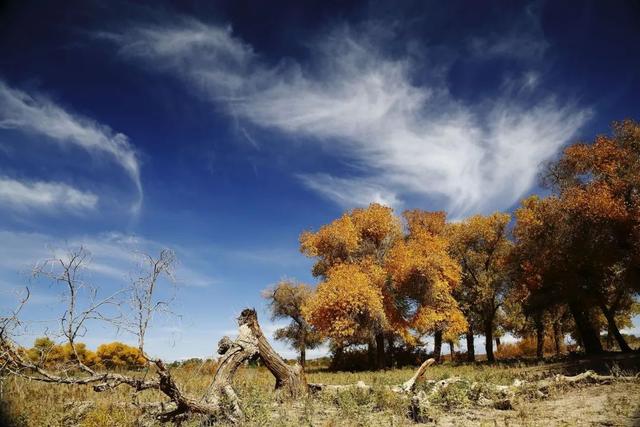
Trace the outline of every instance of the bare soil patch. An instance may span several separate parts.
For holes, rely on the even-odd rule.
[[[635,383],[631,384],[618,383],[609,385],[592,385],[579,388],[568,389],[546,399],[537,401],[520,401],[513,410],[502,411],[493,409],[473,408],[461,408],[447,414],[443,414],[431,425],[446,426],[603,426],[640,426],[640,384]]]

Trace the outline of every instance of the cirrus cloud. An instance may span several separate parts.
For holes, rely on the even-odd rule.
[[[50,210],[54,210],[63,209],[68,211],[77,213],[80,211],[94,209],[98,201],[98,197],[94,193],[82,191],[63,183],[37,181],[33,182],[25,181],[20,181],[0,176],[0,201],[4,207],[8,207],[16,210],[23,211],[30,208],[40,208]]]
[[[44,136],[44,140],[55,142],[61,145],[72,145],[83,149],[93,155],[106,155],[121,166],[131,179],[135,186],[138,196],[131,209],[135,214],[141,207],[143,196],[143,191],[141,182],[139,161],[135,151],[124,134],[114,132],[108,127],[89,119],[72,114],[43,96],[36,94],[30,94],[17,89],[11,88],[0,79],[0,129],[12,129]]]
[[[418,68],[411,57],[392,56],[384,52],[367,32],[357,33],[347,27],[331,30],[310,47],[312,62],[302,63],[286,58],[271,66],[249,45],[233,34],[231,28],[210,25],[191,19],[183,19],[177,23],[161,26],[139,26],[100,36],[118,44],[121,55],[175,75],[196,92],[238,119],[291,136],[300,137],[349,162],[355,169],[336,175],[334,170],[298,173],[304,185],[344,207],[350,207],[380,201],[400,207],[408,198],[441,199],[455,218],[474,212],[508,208],[533,186],[541,164],[555,155],[561,146],[571,140],[592,112],[569,101],[560,101],[552,95],[528,96],[539,86],[540,74],[530,69],[523,78],[510,84],[494,97],[474,103],[462,102],[452,95],[440,70],[418,85],[415,78]],[[525,44],[521,35],[514,33],[512,42],[503,39],[504,47]],[[512,49],[500,48],[500,55],[507,55]],[[544,48],[536,50],[536,57],[544,55]],[[477,48],[483,42],[476,40],[472,47]],[[535,86],[527,76],[536,76]]]

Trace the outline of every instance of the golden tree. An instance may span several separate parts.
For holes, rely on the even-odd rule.
[[[508,266],[508,259],[513,245],[508,236],[508,225],[511,218],[509,214],[501,213],[495,213],[487,216],[479,215],[472,216],[461,222],[449,224],[448,231],[450,242],[450,253],[460,263],[462,270],[462,277],[461,286],[456,290],[455,295],[470,324],[478,323],[485,336],[485,347],[488,361],[494,361],[493,346],[494,332],[496,328],[496,318],[510,284],[510,276]],[[473,347],[472,338],[467,346]],[[473,336],[473,331],[468,331],[468,335]]]
[[[373,204],[364,209],[354,209],[316,232],[306,232],[301,235],[301,249],[304,254],[317,259],[312,272],[323,279],[315,294],[303,308],[304,316],[322,333],[339,342],[358,340],[365,343],[370,336],[375,338],[377,353],[377,366],[382,367],[385,361],[384,344],[385,333],[401,335],[408,343],[413,341],[412,331],[423,333],[456,326],[451,319],[464,321],[462,316],[454,316],[459,311],[451,293],[459,280],[459,267],[447,254],[447,241],[442,234],[444,227],[444,213],[407,212],[408,233],[403,231],[401,220],[393,214],[392,209],[378,204]]]
[[[395,329],[401,332],[406,341],[411,342],[412,337],[408,332],[413,329],[420,334],[430,332],[436,335],[436,348],[442,337],[443,332],[447,331],[449,335],[460,335],[468,326],[452,294],[460,282],[460,266],[449,254],[449,241],[446,235],[446,214],[442,212],[428,212],[417,210],[404,212],[404,217],[407,223],[408,233],[403,240],[399,241],[390,252],[386,266],[391,278],[392,294],[395,298],[395,303],[389,309]],[[437,357],[439,352],[437,347],[435,351]]]

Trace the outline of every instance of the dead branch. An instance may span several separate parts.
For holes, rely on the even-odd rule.
[[[540,398],[545,398],[552,387],[564,385],[575,385],[583,383],[600,384],[609,384],[615,382],[631,382],[640,381],[640,376],[624,376],[600,375],[592,371],[588,371],[574,376],[556,375],[551,378],[533,382],[529,382],[517,379],[510,385],[497,385],[486,383],[472,382],[464,378],[456,377],[435,381],[426,381],[431,387],[430,392],[421,391],[411,397],[410,416],[417,422],[427,421],[428,408],[432,399],[444,391],[453,384],[462,383],[469,385],[469,390],[482,390],[491,397],[486,396],[481,393],[476,403],[481,406],[486,406],[501,410],[513,409],[515,397],[523,393],[531,393]]]
[[[395,392],[401,392],[406,393],[411,392],[415,389],[416,381],[418,380],[423,376],[427,368],[436,362],[436,359],[431,358],[422,363],[418,370],[416,372],[413,377],[412,377],[404,383],[402,385],[393,387],[392,390]]]
[[[363,381],[359,381],[355,384],[339,385],[334,385],[318,383],[309,383],[309,390],[314,393],[323,392],[339,392],[351,390],[372,391],[372,386],[366,385]],[[396,393],[406,394],[411,393],[415,390],[416,383],[424,374],[429,366],[435,363],[435,359],[429,359],[424,362],[421,365],[413,376],[408,380],[402,384],[388,387],[388,389]]]
[[[90,319],[113,321],[101,313],[103,306],[116,302],[114,298],[117,293],[103,299],[97,299],[97,289],[84,282],[81,276],[91,255],[83,247],[76,251],[71,251],[64,257],[51,259],[37,265],[33,273],[35,277],[44,277],[63,285],[66,307],[60,319],[61,335],[65,337],[74,354],[75,371],[70,368],[63,370],[61,374],[45,368],[46,357],[36,363],[13,341],[12,332],[19,323],[18,313],[27,300],[29,294],[11,315],[0,320],[0,353],[3,371],[29,380],[57,384],[80,385],[92,385],[95,392],[103,392],[125,384],[137,392],[150,389],[157,389],[170,399],[171,405],[159,405],[166,409],[154,416],[159,421],[175,421],[183,419],[190,414],[200,414],[208,416],[226,416],[234,422],[242,415],[236,394],[231,385],[231,379],[238,366],[257,352],[256,343],[248,327],[240,325],[240,335],[234,343],[227,343],[210,393],[199,399],[184,393],[176,383],[162,360],[150,358],[144,351],[144,337],[153,315],[164,302],[155,300],[154,291],[162,274],[171,275],[171,266],[175,259],[171,251],[162,251],[158,259],[147,256],[150,272],[135,281],[131,290],[135,332],[138,337],[140,352],[153,367],[156,378],[148,380],[115,373],[99,373],[84,364],[76,350],[75,341],[85,330],[85,322]],[[89,303],[81,308],[79,295],[82,290],[89,290]],[[232,411],[228,415],[220,401],[223,396],[232,403]]]

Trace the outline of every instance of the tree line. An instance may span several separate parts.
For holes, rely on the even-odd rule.
[[[467,360],[474,361],[474,336],[484,335],[487,360],[495,361],[494,344],[505,333],[536,340],[536,356],[543,357],[545,337],[551,338],[558,353],[568,333],[586,354],[596,354],[614,346],[624,352],[632,351],[620,329],[631,325],[631,318],[640,312],[636,298],[640,289],[640,123],[630,120],[613,123],[611,135],[598,136],[592,143],[576,143],[567,147],[558,159],[545,167],[540,183],[549,191],[546,197],[534,195],[523,199],[513,214],[498,212],[488,215],[474,215],[460,221],[448,221],[446,213],[410,209],[397,216],[391,208],[378,204],[351,210],[316,231],[304,231],[300,237],[300,251],[315,261],[312,272],[320,281],[316,287],[285,280],[265,292],[274,318],[289,318],[292,323],[276,332],[276,338],[285,340],[300,351],[300,362],[304,364],[306,350],[328,340],[335,359],[351,346],[366,346],[371,367],[383,368],[399,350],[421,347],[426,336],[434,336],[434,353],[439,357],[443,341],[452,345],[463,336],[467,344]],[[604,346],[601,334],[606,331]]]

